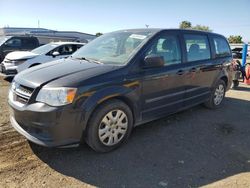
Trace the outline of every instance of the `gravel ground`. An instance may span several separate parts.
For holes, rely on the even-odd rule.
[[[9,83],[0,78],[0,182],[0,187],[96,187],[123,187],[175,187],[250,187],[250,86],[241,85],[237,90],[231,90],[227,93],[225,103],[221,109],[211,110],[198,106],[174,115],[135,128],[128,142],[120,148],[107,154],[98,154],[91,150],[86,144],[77,148],[59,149],[50,149],[31,144],[10,126],[7,99]]]

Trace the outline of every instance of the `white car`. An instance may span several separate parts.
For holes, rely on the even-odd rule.
[[[1,72],[7,75],[8,76],[13,76],[18,73],[24,70],[33,66],[48,62],[62,58],[68,57],[69,56],[77,50],[84,45],[84,43],[70,42],[53,42],[55,43],[51,43],[38,47],[31,51],[18,51],[12,52],[8,54],[7,55],[3,61],[0,68],[1,68]]]

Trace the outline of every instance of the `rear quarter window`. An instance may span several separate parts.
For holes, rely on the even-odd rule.
[[[202,60],[206,60],[211,58],[210,48],[208,40],[208,37],[205,35],[189,34],[185,34],[184,36],[186,48],[187,56],[187,61],[189,62]]]
[[[231,52],[228,42],[226,41],[227,40],[221,37],[213,37],[213,41],[215,48],[215,56],[218,57],[222,57],[231,56]]]

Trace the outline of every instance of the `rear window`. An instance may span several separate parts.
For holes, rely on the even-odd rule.
[[[184,37],[186,46],[187,54],[187,60],[188,62],[202,60],[210,59],[211,57],[210,53],[210,49],[208,39],[206,35],[199,35],[189,34],[185,34]]]
[[[213,40],[215,47],[216,57],[222,57],[229,56],[231,55],[231,51],[227,41],[224,38],[220,37],[214,37]]]

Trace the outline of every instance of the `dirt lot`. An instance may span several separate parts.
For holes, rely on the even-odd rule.
[[[0,77],[0,180],[0,187],[90,187],[94,186],[101,187],[196,187],[204,186],[209,187],[250,187],[250,87],[241,84],[238,90],[230,90],[227,95],[223,108],[216,110],[211,110],[198,106],[172,116],[135,128],[128,142],[116,151],[105,154],[100,154],[93,152],[88,146],[83,145],[78,148],[60,149],[49,149],[37,146],[33,144],[29,144],[25,138],[17,133],[10,125],[8,114],[7,96],[9,84]]]

